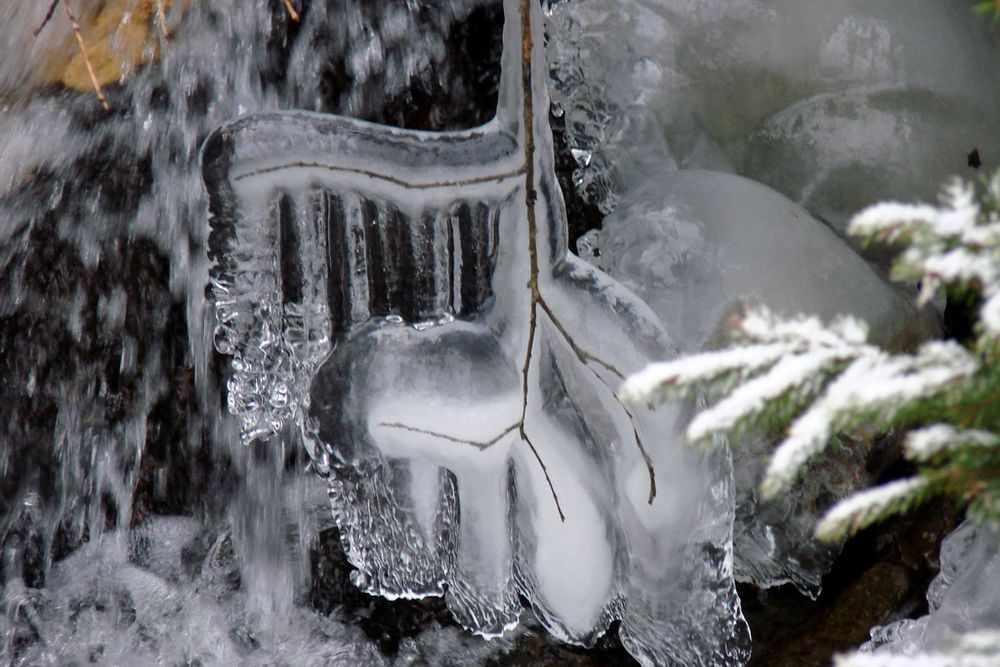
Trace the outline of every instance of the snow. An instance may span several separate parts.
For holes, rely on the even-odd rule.
[[[769,344],[734,347],[730,349],[693,356],[685,356],[671,362],[662,362],[651,364],[641,371],[628,377],[621,387],[619,395],[623,401],[644,402],[653,402],[665,397],[667,389],[671,386],[681,387],[701,381],[707,381],[731,372],[750,373],[773,364],[793,349],[786,343],[773,343]]]
[[[872,489],[858,492],[838,503],[826,514],[816,527],[816,534],[820,539],[829,540],[840,539],[853,531],[866,526],[906,500],[912,497],[929,484],[924,478],[914,478],[895,481],[880,485]]]
[[[701,442],[716,432],[725,432],[737,426],[741,421],[761,412],[768,403],[786,394],[815,383],[830,366],[844,358],[844,350],[824,350],[814,354],[786,356],[767,372],[742,384],[713,406],[700,412],[692,421],[687,430],[687,437],[693,442]]]
[[[905,450],[908,458],[918,461],[926,461],[952,448],[964,445],[970,445],[982,447],[994,447],[1000,443],[1000,437],[986,431],[978,430],[966,430],[960,431],[953,426],[945,424],[937,424],[932,426],[916,430],[908,434],[905,444]]]
[[[970,376],[980,367],[975,357],[959,344],[951,342],[930,342],[921,347],[917,355],[891,356],[871,348],[860,351],[855,361],[826,388],[822,396],[790,426],[787,438],[778,445],[762,484],[764,495],[774,495],[786,489],[807,461],[822,450],[839,425],[839,421],[848,415],[866,414],[885,419],[901,406],[917,398],[931,396],[940,389]]]
[[[986,333],[993,338],[1000,338],[1000,290],[985,302],[981,308],[980,315],[982,325]]]

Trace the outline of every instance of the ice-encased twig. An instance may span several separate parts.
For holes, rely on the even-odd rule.
[[[587,645],[617,617],[628,649],[646,664],[739,664],[748,657],[749,638],[733,585],[731,567],[732,492],[726,456],[688,450],[681,445],[680,408],[625,410],[612,389],[622,376],[674,351],[650,309],[598,271],[567,254],[565,209],[554,174],[540,8],[535,0],[507,0],[499,109],[493,122],[461,132],[413,132],[332,116],[294,112],[248,116],[218,130],[205,145],[204,172],[211,196],[213,271],[222,349],[235,357],[231,407],[244,419],[244,434],[273,432],[300,410],[318,469],[329,471],[335,512],[360,584],[370,592],[398,598],[444,593],[456,618],[481,635],[499,634],[517,622],[523,595],[549,630],[565,640]]]

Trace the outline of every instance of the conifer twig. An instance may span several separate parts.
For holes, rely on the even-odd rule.
[[[103,107],[106,111],[110,111],[110,105],[104,94],[91,61],[81,32],[80,27],[73,10],[71,0],[63,0],[63,3],[81,52],[87,70],[92,82],[95,92]]]

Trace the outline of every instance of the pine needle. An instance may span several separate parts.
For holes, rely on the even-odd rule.
[[[284,4],[289,15],[291,19],[296,22],[300,21],[300,16],[293,5],[291,0],[284,0]]]
[[[103,107],[106,111],[110,111],[111,107],[107,99],[104,94],[90,58],[77,20],[70,0],[64,0],[63,3],[68,17],[71,23],[74,34],[77,41],[87,70],[93,84],[95,92]]]

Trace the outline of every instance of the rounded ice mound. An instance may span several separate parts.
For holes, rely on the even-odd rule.
[[[908,296],[887,283],[839,237],[797,205],[766,186],[736,175],[685,169],[646,183],[607,219],[598,239],[601,266],[651,305],[683,352],[695,352],[719,343],[725,317],[741,304],[763,305],[780,314],[814,313],[828,320],[840,314],[852,314],[866,320],[882,343],[899,345],[932,332],[935,324],[927,314],[917,311]],[[843,497],[866,481],[866,447],[847,444],[786,496],[767,504],[760,501],[757,489],[770,446],[766,439],[754,439],[733,447],[736,486],[735,569],[738,578],[765,587],[791,582],[807,594],[815,595],[837,549],[816,542],[811,533],[822,511],[816,500]]]
[[[619,210],[607,218],[600,236],[601,266],[645,300],[663,321],[682,352],[695,352],[710,342],[724,314],[739,302],[761,303],[779,315],[813,313],[828,320],[839,314],[853,314],[867,321],[875,335],[884,343],[896,340],[922,321],[908,296],[886,282],[840,238],[802,208],[771,188],[740,176],[701,170],[682,170],[648,182]]]
[[[747,139],[743,172],[781,191],[843,232],[851,215],[874,202],[884,200],[908,200],[927,196],[929,186],[967,169],[968,153],[975,149],[991,163],[1000,155],[1000,114],[976,100],[942,95],[933,91],[895,86],[884,86],[820,94],[778,112],[762,123]]]
[[[842,222],[859,209],[887,197],[918,198],[935,191],[943,178],[967,169],[967,155],[976,147],[986,168],[1000,165],[1000,77],[995,66],[1000,50],[986,23],[973,16],[967,4],[924,0],[848,1],[805,3],[793,0],[641,0],[624,4],[615,0],[578,0],[553,7],[554,43],[550,48],[557,65],[553,86],[568,115],[584,118],[568,131],[591,139],[597,153],[622,154],[646,147],[613,130],[653,115],[661,122],[674,158],[681,167],[730,170],[763,181],[828,221]],[[634,93],[637,71],[647,74],[640,96]],[[595,64],[581,55],[599,50],[603,57]],[[626,190],[632,183],[622,181],[616,185]]]
[[[679,67],[691,84],[688,99],[697,100],[691,110],[682,110],[670,123],[692,123],[728,149],[740,173],[768,184],[840,228],[855,211],[886,198],[911,199],[925,196],[947,177],[967,169],[967,155],[977,147],[987,168],[1000,163],[1000,79],[994,66],[999,49],[967,7],[931,0],[878,2],[798,3],[782,2],[693,3],[682,19],[693,22],[695,29],[684,34]],[[731,4],[712,13],[697,11],[694,6]]]

